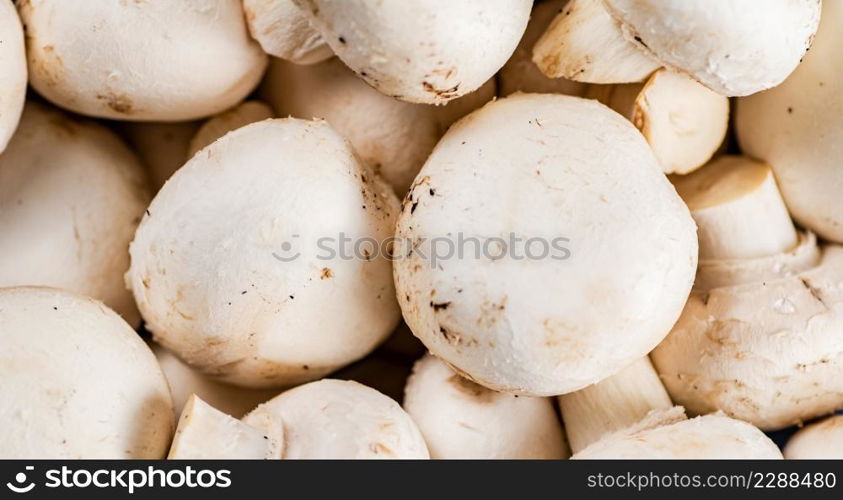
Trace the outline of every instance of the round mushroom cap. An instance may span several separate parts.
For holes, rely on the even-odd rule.
[[[442,361],[428,354],[416,363],[405,390],[404,407],[419,427],[430,450],[431,458],[440,459],[563,459],[569,457],[565,436],[551,398],[522,397],[493,391],[461,377]]]
[[[843,281],[843,248],[829,245],[824,250],[819,264],[806,270],[791,272],[784,276],[770,275],[757,281],[695,291],[689,299],[685,310],[670,334],[650,355],[673,400],[697,415],[719,410],[764,429],[780,429],[828,413],[843,405],[843,338],[839,333],[843,318],[843,293],[838,285]]]
[[[697,260],[695,225],[688,210],[664,175],[645,139],[626,119],[595,101],[560,95],[519,94],[489,104],[454,125],[435,149],[407,197],[397,227],[396,289],[406,322],[434,355],[477,383],[496,390],[538,396],[570,393],[610,376],[645,355],[663,339],[679,315],[693,283]]]
[[[134,331],[116,314],[98,301],[55,289],[39,288],[0,288],[0,398],[3,402],[0,421],[4,431],[0,437],[0,446],[6,459],[159,459],[165,456],[175,424],[171,399],[167,383],[151,351]]]
[[[441,104],[476,90],[494,75],[506,62],[514,51],[526,28],[532,5],[532,0],[463,0],[456,2],[445,0],[412,0],[385,2],[381,0],[293,0],[311,17],[311,21],[339,57],[365,81],[384,94],[413,103]]]
[[[823,3],[822,23],[815,41],[803,62],[787,80],[777,87],[762,93],[738,100],[735,124],[740,145],[745,153],[768,162],[774,171],[783,196],[792,215],[801,224],[829,240],[843,244],[843,178],[840,174],[840,166],[843,159],[843,53],[839,50],[843,42],[843,2],[827,1]]]
[[[784,449],[784,458],[789,459],[825,459],[838,460],[843,459],[843,415],[837,415],[807,426],[799,431],[789,440]]]
[[[728,96],[740,96],[752,94],[778,85],[794,71],[811,44],[819,23],[821,6],[820,0],[695,0],[650,0],[646,2],[635,0],[604,0],[604,4],[612,15],[621,22],[624,35],[666,65],[687,73],[716,92]]]
[[[79,121],[35,102],[28,102],[17,132],[0,159],[0,239],[0,286],[47,286],[65,289],[101,300],[120,314],[132,325],[136,325],[140,319],[131,294],[126,288],[123,275],[129,267],[128,247],[149,199],[146,177],[139,160],[113,133],[101,125],[88,121]]]
[[[284,459],[425,459],[429,457],[425,443],[416,425],[407,413],[393,400],[375,390],[355,382],[326,379],[289,390],[260,406],[242,420],[270,437],[279,429],[283,429]]]
[[[192,365],[234,384],[256,387],[282,386],[315,379],[366,355],[392,332],[400,318],[391,275],[391,263],[378,245],[391,237],[399,205],[390,189],[356,160],[348,143],[324,122],[285,119],[261,121],[233,131],[195,155],[159,192],[148,209],[130,248],[132,263],[127,278],[147,324],[155,339]]]
[[[243,5],[249,30],[254,39],[258,41],[267,54],[298,64],[314,64],[333,57],[333,52],[318,31],[311,26],[309,19],[291,0],[243,0]]]
[[[30,82],[41,95],[60,106],[82,114],[113,119],[139,121],[172,121],[193,119],[218,113],[238,103],[257,85],[266,66],[267,56],[249,35],[246,25],[241,0],[190,0],[178,2],[167,0],[122,1],[92,0],[69,2],[62,0],[28,0],[20,4],[20,13],[26,27]]]
[[[632,429],[613,434],[595,443],[573,456],[572,459],[611,459],[615,460],[636,459],[782,459],[781,453],[774,443],[758,429],[747,423],[718,414],[681,421],[673,424],[643,429]]]
[[[27,68],[23,29],[15,7],[11,0],[1,0],[0,5],[0,33],[2,37],[0,45],[0,153],[2,153],[16,129],[24,106],[27,83]]]

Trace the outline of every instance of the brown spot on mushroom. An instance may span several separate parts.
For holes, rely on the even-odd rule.
[[[451,302],[437,303],[430,301],[430,306],[435,310],[433,311],[437,312],[441,310],[446,310],[451,304]]]
[[[133,113],[133,104],[130,98],[124,94],[117,94],[110,92],[103,94],[97,94],[96,98],[99,100],[104,101],[109,108],[118,113],[129,115]]]
[[[334,277],[333,273],[331,269],[327,267],[325,267],[321,270],[320,279],[323,280],[329,279]]]
[[[461,376],[455,374],[448,379],[447,382],[458,391],[463,394],[467,395],[471,398],[485,404],[493,402],[497,394],[496,392],[491,390]]]
[[[800,280],[803,285],[816,300],[825,307],[827,308],[827,306],[823,300],[821,290],[813,286],[807,278],[801,278]]]

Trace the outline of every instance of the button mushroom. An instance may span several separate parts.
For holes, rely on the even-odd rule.
[[[416,363],[406,386],[404,407],[420,428],[430,451],[431,458],[440,459],[563,459],[569,456],[562,427],[550,398],[525,397],[495,392],[460,376],[440,360],[428,354]]]
[[[0,448],[5,459],[157,459],[165,455],[174,426],[173,408],[167,383],[150,350],[131,328],[117,315],[100,302],[56,289],[40,288],[2,288],[0,292],[0,398],[3,402],[0,423],[4,431],[0,437]]]
[[[843,320],[843,297],[839,285],[843,280],[843,249],[834,245],[817,246],[814,235],[796,231],[789,217],[768,165],[741,157],[724,157],[696,172],[675,180],[677,188],[688,204],[699,227],[700,259],[697,282],[683,313],[667,338],[652,352],[652,358],[672,398],[696,415],[719,410],[764,429],[779,429],[830,412],[843,405],[843,337],[839,334]]]
[[[355,159],[349,145],[325,123],[286,119],[257,122],[230,133],[201,151],[173,176],[153,200],[130,248],[132,262],[127,278],[153,337],[190,364],[233,384],[254,387],[281,386],[316,379],[366,355],[393,331],[400,317],[391,276],[391,261],[367,242],[381,242],[391,236],[399,203],[389,188]]]
[[[23,31],[19,17],[11,0],[0,0],[0,154],[4,151],[18,124],[24,105],[27,83],[27,70]]]
[[[641,81],[659,67],[668,67],[686,73],[714,91],[725,96],[743,96],[777,86],[796,68],[811,43],[820,19],[821,0],[744,0],[737,4],[732,0],[651,0],[643,3],[636,0],[572,0],[536,45],[533,58],[546,75],[593,83],[625,83]],[[756,26],[767,26],[768,30],[758,30]]]
[[[627,120],[595,101],[560,95],[520,94],[493,102],[454,125],[440,142],[418,176],[405,202],[397,227],[398,250],[395,265],[396,289],[406,322],[428,349],[471,380],[494,390],[538,396],[555,395],[574,391],[607,377],[649,352],[669,331],[681,311],[691,287],[696,266],[697,244],[694,224],[685,205],[668,182],[645,140]]]
[[[688,420],[682,407],[674,407],[648,358],[643,357],[617,374],[582,390],[559,397],[560,407],[574,454],[572,459],[781,459],[781,454],[773,442],[755,427],[722,415],[710,415]]]
[[[843,459],[843,415],[836,415],[807,426],[793,435],[784,448],[784,458],[789,459],[824,459],[839,460]]]
[[[293,0],[243,0],[243,6],[251,35],[256,39],[267,54],[298,64],[314,64],[333,57],[333,52],[319,32],[311,24],[307,16],[294,4]]]
[[[61,107],[83,114],[120,120],[147,121],[166,121],[189,120],[218,113],[238,103],[257,85],[266,66],[267,56],[248,34],[241,0],[190,0],[178,2],[167,0],[128,1],[92,0],[69,2],[62,0],[23,0],[18,8],[26,29],[30,82],[38,93]]]
[[[425,443],[416,425],[397,403],[375,390],[355,382],[327,379],[300,386],[285,392],[257,408],[240,421],[234,419],[195,399],[182,416],[170,456],[178,459],[217,458],[347,459],[425,459],[429,457]]]
[[[532,5],[532,0],[463,0],[456,2],[445,0],[407,0],[399,2],[384,2],[380,0],[293,0],[310,18],[311,22],[338,56],[365,81],[384,94],[413,103],[443,104],[478,89],[498,71],[512,54],[526,28]]]
[[[0,286],[36,285],[62,288],[101,300],[136,327],[140,318],[131,295],[126,289],[123,276],[129,267],[128,246],[149,198],[147,183],[141,163],[117,136],[101,125],[87,121],[79,121],[38,103],[29,101],[22,116],[19,128],[6,150],[0,157],[0,236]]]
[[[843,99],[843,54],[840,50],[843,40],[843,4],[838,1],[825,1],[823,7],[822,24],[811,50],[797,69],[782,85],[760,94],[738,100],[735,124],[740,145],[747,154],[770,163],[788,207],[796,221],[828,240],[843,244],[843,178],[840,174],[840,166],[843,159]]]

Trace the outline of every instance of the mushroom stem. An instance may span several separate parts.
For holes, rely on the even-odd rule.
[[[768,165],[744,157],[724,155],[703,168],[687,176],[673,179],[675,187],[690,209],[698,227],[700,261],[750,259],[781,254],[794,248],[798,242],[798,236]]]
[[[654,410],[667,410],[674,406],[648,357],[643,357],[617,374],[602,381],[578,391],[557,397],[572,451],[576,453],[605,436],[636,424]]]

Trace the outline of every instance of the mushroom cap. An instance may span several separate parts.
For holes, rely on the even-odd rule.
[[[326,379],[289,390],[260,406],[242,420],[272,438],[273,429],[284,429],[284,459],[425,459],[429,457],[425,443],[416,425],[407,413],[396,402],[375,390],[355,382]]]
[[[309,18],[294,4],[293,0],[243,0],[243,5],[249,30],[253,38],[258,41],[264,51],[268,54],[298,64],[314,64],[333,57],[333,52],[319,32],[311,26]]]
[[[516,92],[541,93],[554,93],[578,96],[582,96],[585,90],[585,84],[562,78],[550,78],[544,75],[538,67],[532,60],[533,47],[560,11],[559,2],[555,1],[536,2],[533,8],[527,28],[518,46],[512,56],[498,73],[500,96],[507,96]]]
[[[741,147],[748,155],[766,160],[773,168],[783,196],[794,218],[801,224],[827,239],[843,244],[843,178],[840,174],[840,165],[843,160],[843,54],[839,51],[843,41],[843,31],[839,28],[843,22],[843,3],[835,1],[825,1],[823,8],[823,21],[815,41],[803,62],[787,80],[777,87],[762,93],[737,100],[736,129]]]
[[[23,29],[15,7],[11,0],[1,0],[0,5],[0,32],[3,38],[0,44],[0,153],[2,153],[17,127],[24,106],[27,83],[27,68]]]
[[[683,71],[718,93],[728,96],[740,96],[752,94],[779,85],[795,69],[811,44],[820,19],[821,0],[692,0],[650,0],[643,2],[636,0],[603,0],[605,7],[621,24],[621,29],[628,40],[639,45],[663,64]]]
[[[747,423],[718,414],[714,414],[656,427],[641,429],[634,428],[610,435],[574,455],[571,459],[744,459],[782,459],[781,453],[774,443],[758,429]]]
[[[684,406],[693,414],[703,414],[719,410],[764,429],[778,429],[826,414],[843,405],[843,337],[839,333],[843,318],[843,293],[839,285],[843,280],[843,247],[826,246],[818,266],[784,276],[771,275],[756,281],[692,292],[685,310],[670,334],[652,353],[651,357],[674,401]]]
[[[364,80],[382,93],[408,102],[441,104],[476,90],[496,73],[511,56],[526,28],[532,5],[532,0],[463,0],[456,2],[445,0],[409,0],[398,2],[384,2],[380,0],[293,0],[311,17],[311,21],[338,56]]]
[[[434,459],[564,459],[570,455],[562,428],[551,398],[522,397],[493,391],[461,377],[442,361],[428,354],[416,363],[405,390],[404,408],[418,425]]]
[[[395,263],[396,288],[406,322],[432,353],[474,381],[492,389],[531,395],[554,395],[575,391],[609,376],[642,357],[662,340],[680,313],[693,282],[697,259],[697,240],[691,215],[663,174],[646,141],[625,118],[594,101],[560,95],[518,94],[489,104],[455,124],[443,138],[420,173],[405,202],[396,232],[401,247]]]
[[[343,237],[356,244],[370,237],[379,243],[391,236],[399,203],[389,188],[356,160],[348,143],[325,123],[286,119],[258,122],[231,132],[197,154],[164,186],[152,202],[130,248],[132,264],[127,277],[148,327],[157,341],[194,366],[234,384],[255,387],[278,386],[316,379],[367,354],[395,328],[399,318],[391,275],[391,262],[382,255],[363,255],[372,245],[361,244],[356,255],[345,259],[353,250]],[[325,314],[326,303],[332,313]]]
[[[29,0],[20,4],[20,13],[26,27],[30,82],[41,95],[60,106],[85,115],[123,120],[144,121],[170,121],[194,119],[223,111],[243,99],[258,83],[266,66],[267,56],[249,35],[245,22],[241,0],[193,0],[178,2],[167,0],[149,0],[130,2],[115,2],[111,0],[89,0],[82,2],[69,2],[62,0]]]
[[[152,353],[136,333],[116,314],[98,301],[55,289],[39,288],[0,288],[0,396],[3,402],[0,423],[4,429],[0,441],[4,458],[31,459],[159,459],[166,454],[175,423],[169,389]]]
[[[838,460],[843,459],[843,415],[837,415],[809,425],[797,432],[787,443],[784,449],[784,455],[786,459],[829,459]]]
[[[361,160],[376,172],[402,196],[407,190],[444,131],[437,117],[437,107],[412,104],[393,99],[378,92],[361,80],[338,59],[334,59],[310,66],[302,66],[279,60],[273,61],[262,89],[264,96],[273,106],[279,116],[292,116],[305,119],[322,118],[350,141]]]
[[[189,159],[202,149],[211,144],[229,132],[249,124],[274,117],[274,112],[270,106],[260,101],[251,100],[243,102],[232,108],[209,119],[197,130],[190,143],[185,160]]]
[[[139,316],[130,292],[126,290],[123,276],[129,267],[128,247],[149,198],[147,183],[142,166],[134,154],[109,129],[89,121],[78,121],[58,111],[34,102],[28,102],[17,132],[0,159],[0,238],[0,286],[38,285],[62,288],[101,300],[120,314],[131,324],[137,325]]]

